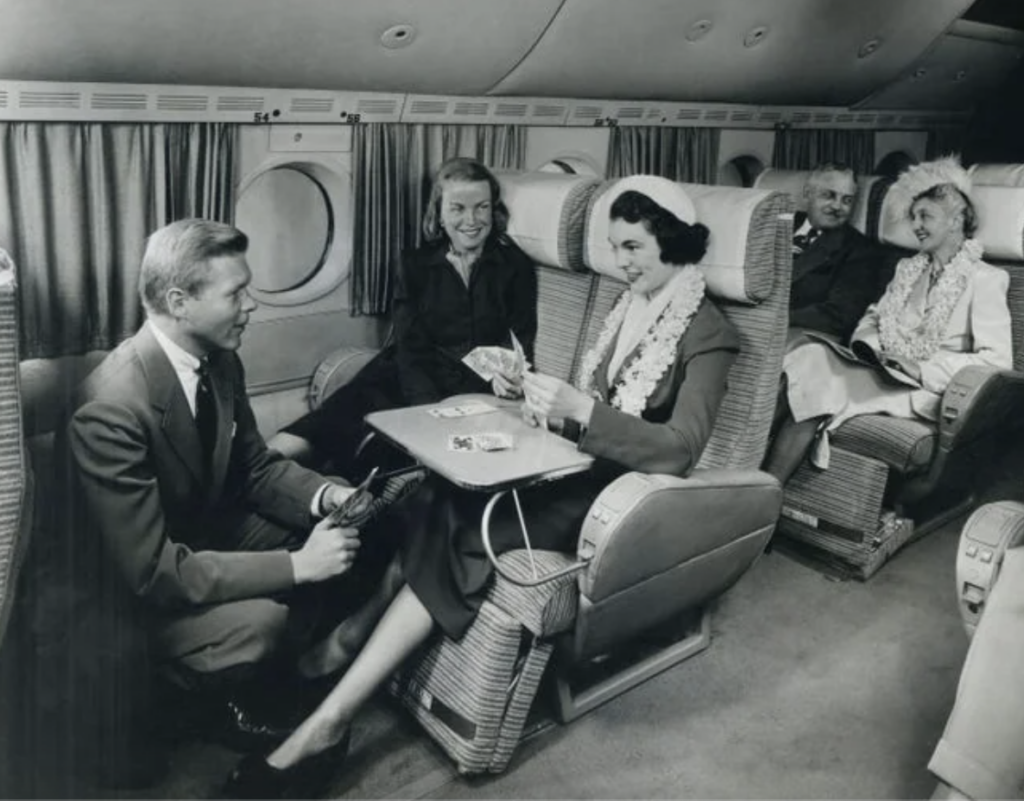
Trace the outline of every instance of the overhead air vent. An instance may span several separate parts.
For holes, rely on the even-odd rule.
[[[617,117],[620,121],[637,120],[642,120],[644,115],[644,108],[641,106],[629,106],[625,107],[620,107],[617,112]],[[656,109],[654,113],[661,114]]]
[[[8,92],[4,90],[0,90],[0,108],[8,108]]]
[[[833,121],[838,124],[848,124],[853,122],[855,118],[853,114],[840,112],[834,115]]]
[[[489,104],[486,102],[456,101],[453,111],[454,115],[460,117],[486,117],[488,114]]]
[[[665,122],[667,119],[667,115],[659,108],[655,107],[647,110],[643,118],[648,121],[656,121]]]
[[[365,97],[359,99],[357,103],[357,112],[361,118],[367,118],[371,121],[398,121],[401,111],[401,98],[389,97]]]
[[[702,111],[698,108],[683,108],[679,110],[675,116],[675,121],[696,121],[701,119],[702,115]]]
[[[240,96],[221,96],[217,98],[217,103],[216,107],[217,111],[226,112],[251,112],[262,111],[264,107],[265,98],[261,96]]]
[[[79,92],[55,91],[40,91],[29,90],[20,92],[19,99],[19,107],[23,109],[77,109],[81,107],[81,96]]]
[[[92,94],[90,107],[95,110],[146,110],[148,106],[148,99],[145,94],[131,93],[98,93]]]
[[[704,121],[715,122],[726,122],[729,118],[729,112],[724,109],[713,109],[706,111],[704,117]]]
[[[812,114],[811,121],[817,124],[829,124],[834,122],[834,112],[817,111]]]
[[[896,115],[892,114],[879,114],[876,119],[876,123],[879,127],[890,125],[894,125],[896,122]]]
[[[435,100],[413,99],[410,105],[410,113],[416,116],[442,116],[446,114],[448,106],[447,100]]]
[[[524,103],[497,102],[494,111],[494,117],[502,119],[524,119],[527,115],[529,108],[528,104]]]
[[[296,97],[291,99],[289,110],[293,113],[306,114],[318,114],[316,113],[328,114],[332,112],[334,104],[334,98],[310,98]]]
[[[870,125],[876,121],[876,115],[872,113],[859,113],[855,115],[855,120],[857,123]]]
[[[754,113],[752,111],[745,110],[741,111],[734,111],[729,114],[729,122],[746,123],[753,122],[755,117]]]
[[[541,120],[560,119],[564,117],[567,111],[566,107],[561,105],[547,104],[542,103],[533,105],[532,115],[536,119]]]
[[[811,121],[812,118],[810,113],[805,111],[797,111],[792,114],[791,121],[794,124],[805,124]]]
[[[774,124],[780,122],[783,118],[782,112],[777,111],[765,111],[763,110],[758,113],[758,121],[765,123]]]
[[[204,95],[193,94],[191,95],[158,95],[156,106],[157,110],[169,112],[205,112],[208,107],[209,98]]]
[[[572,118],[575,120],[596,120],[602,117],[603,109],[601,106],[587,105],[580,105],[573,108]]]

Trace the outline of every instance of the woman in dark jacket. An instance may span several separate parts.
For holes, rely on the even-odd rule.
[[[492,391],[503,398],[521,395],[516,376],[497,374],[490,385],[461,361],[476,346],[512,347],[512,331],[531,360],[537,327],[536,306],[537,284],[535,268],[529,259],[505,234],[509,214],[500,197],[500,187],[494,175],[480,163],[467,158],[454,158],[442,165],[434,182],[423,222],[426,244],[402,255],[398,268],[393,306],[394,340],[350,381],[327,398],[322,406],[281,430],[267,445],[301,462],[332,462],[333,468],[352,480],[352,456],[366,433],[363,417],[372,411],[436,402],[455,394]]]

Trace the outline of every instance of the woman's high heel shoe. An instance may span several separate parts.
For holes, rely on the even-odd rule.
[[[351,729],[348,729],[338,743],[317,754],[301,760],[288,768],[278,769],[269,764],[264,757],[254,754],[248,755],[239,762],[229,775],[221,793],[224,798],[247,799],[317,798],[322,796],[330,781],[341,769],[348,752]]]

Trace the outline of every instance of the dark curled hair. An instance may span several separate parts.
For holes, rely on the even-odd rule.
[[[660,258],[663,263],[678,265],[695,264],[703,258],[707,250],[709,229],[701,223],[689,224],[680,220],[673,214],[642,193],[634,190],[627,190],[618,196],[611,206],[610,220],[621,219],[629,223],[643,223],[645,229],[655,237],[660,249]]]
[[[969,238],[974,236],[978,227],[977,213],[973,203],[968,196],[952,183],[945,183],[936,185],[914,196],[910,207],[912,211],[914,203],[922,199],[935,202],[954,212],[961,211],[963,216],[963,234]]]

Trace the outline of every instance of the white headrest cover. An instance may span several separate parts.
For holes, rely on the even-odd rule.
[[[1010,186],[1019,187],[1024,186],[1024,165],[1018,164],[977,164],[970,167],[968,171],[975,186],[989,185],[998,186]]]
[[[761,289],[748,285],[745,264],[749,231],[754,210],[771,191],[677,183],[658,178],[673,187],[672,194],[683,193],[696,213],[687,222],[698,220],[709,228],[710,234],[707,253],[700,263],[710,295],[745,303],[758,302],[764,299]],[[635,176],[606,184],[594,194],[587,219],[585,259],[591,270],[623,280],[623,272],[616,267],[608,238],[610,206],[625,189],[639,189],[633,178],[648,179],[652,176]],[[678,200],[679,213],[685,213],[686,203]],[[766,292],[772,291],[769,281]]]
[[[581,271],[586,269],[582,254],[585,221],[590,198],[600,183],[597,179],[556,173],[531,172],[527,173],[497,175],[501,188],[502,198],[510,213],[508,233],[523,250],[537,263],[552,267]]]
[[[979,227],[975,236],[982,243],[986,258],[1021,261],[1024,257],[1024,187],[990,186],[975,186],[971,194],[979,222]],[[918,250],[918,241],[912,232],[909,220],[906,216],[897,218],[893,209],[892,192],[888,192],[883,200],[879,233],[881,242],[913,250]]]
[[[763,171],[754,182],[754,188],[785,192],[793,199],[796,210],[805,212],[806,206],[804,187],[812,171],[808,170],[787,170],[768,168]],[[863,234],[867,232],[868,201],[872,185],[879,180],[881,176],[859,176],[857,180],[857,195],[850,219],[850,224]]]

